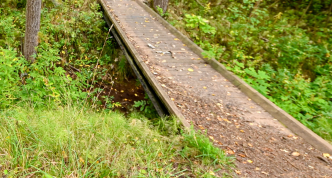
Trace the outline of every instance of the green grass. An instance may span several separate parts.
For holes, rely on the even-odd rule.
[[[6,175],[10,177],[24,177],[28,176],[37,177],[117,177],[121,176],[130,177],[170,177],[183,175],[188,176],[199,176],[208,177],[217,174],[223,175],[231,164],[231,158],[226,157],[221,150],[216,157],[203,158],[206,152],[202,152],[192,143],[196,142],[200,143],[201,136],[190,137],[170,133],[166,136],[160,133],[160,127],[154,126],[140,114],[134,113],[128,118],[119,113],[114,112],[106,113],[70,105],[64,106],[46,106],[42,108],[34,108],[27,105],[26,107],[18,107],[2,111],[0,115],[0,175]]]

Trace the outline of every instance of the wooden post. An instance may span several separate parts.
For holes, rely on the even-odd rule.
[[[24,48],[24,52],[23,52],[26,59],[32,62],[33,63],[35,59],[31,56],[36,53],[35,47],[36,48],[38,44],[38,33],[40,29],[41,6],[41,0],[29,0],[27,1],[26,10],[26,24],[25,35]]]

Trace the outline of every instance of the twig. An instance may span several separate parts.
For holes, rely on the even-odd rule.
[[[95,67],[94,66],[93,78],[91,83],[92,85],[95,79],[96,73],[96,72],[99,62],[100,59],[104,48],[106,44],[106,42],[110,33],[112,28],[113,28],[113,23],[112,26],[111,26],[105,39],[103,47],[99,56]],[[90,92],[92,88],[92,87],[91,85],[89,91]]]
[[[95,68],[94,66],[93,78],[91,82],[91,85],[88,91],[89,94],[91,91],[94,80],[95,80],[96,72],[99,62],[99,60],[101,56],[107,40],[112,28],[113,28],[113,24],[112,24],[108,32],[104,42],[102,50],[99,57],[98,58],[97,62]],[[86,103],[88,96],[85,101],[85,103]],[[88,83],[89,85],[89,82]]]
[[[313,1],[314,0],[311,0],[308,5],[307,7],[304,11],[301,17],[298,21],[297,24],[302,20],[309,9]]]
[[[331,3],[327,17],[326,21],[326,25],[329,23],[331,11],[332,11],[332,1]]]
[[[258,0],[255,4],[255,5],[252,10],[251,12],[250,10],[249,17],[252,17],[253,13],[254,12],[258,9],[261,2],[261,0]]]
[[[300,169],[297,167],[293,164],[286,158],[284,159],[290,164],[297,169]]]
[[[69,64],[68,65],[69,67],[79,72],[82,72],[80,70],[76,68]]]

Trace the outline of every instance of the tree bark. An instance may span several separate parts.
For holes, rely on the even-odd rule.
[[[41,6],[41,0],[28,0],[26,6],[26,25],[25,34],[24,51],[24,55],[26,59],[32,62],[34,62],[35,58],[31,56],[36,53],[35,47],[36,48],[38,44],[38,33],[40,29]]]
[[[163,9],[163,13],[165,13],[167,11],[168,5],[169,0],[154,0],[153,2],[153,6],[155,10],[157,10],[157,6],[158,6]]]

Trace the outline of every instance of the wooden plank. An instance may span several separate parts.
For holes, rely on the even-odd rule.
[[[104,9],[106,10],[106,14],[113,24],[120,37],[124,43],[128,48],[129,51],[133,57],[136,63],[145,76],[148,80],[148,81],[162,101],[171,114],[177,116],[175,117],[179,118],[182,123],[186,128],[190,128],[190,124],[187,122],[182,114],[175,105],[170,99],[159,83],[152,74],[149,69],[143,61],[139,54],[131,43],[119,24],[115,19],[110,11],[108,10],[106,0],[99,0],[99,1]]]

